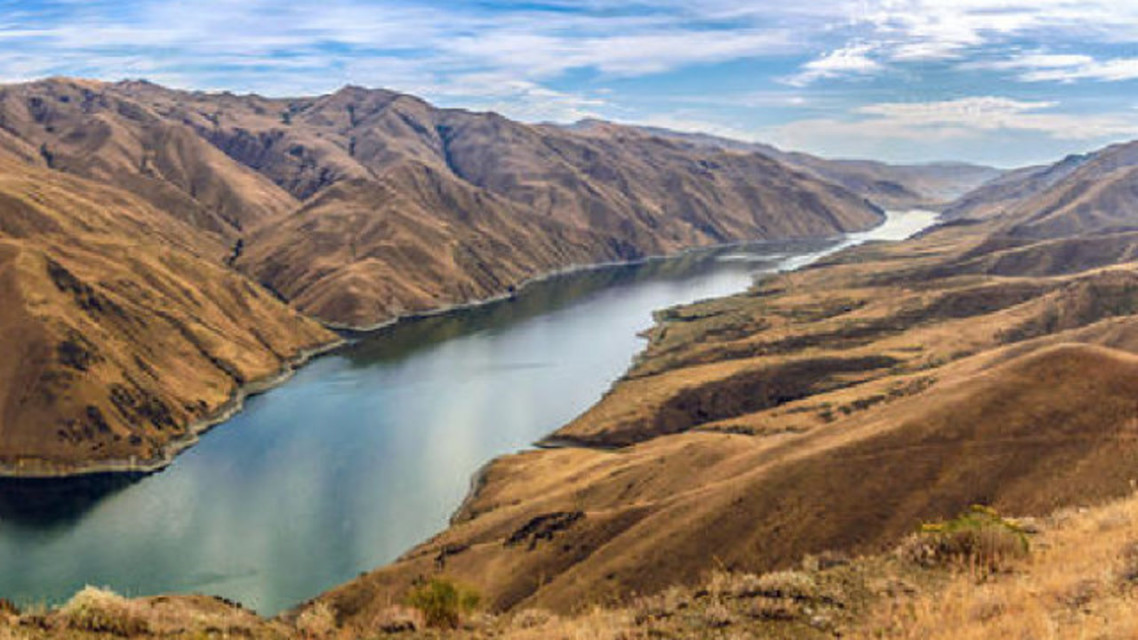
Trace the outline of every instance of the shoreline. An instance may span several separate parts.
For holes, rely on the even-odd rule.
[[[0,480],[65,480],[106,474],[146,476],[161,471],[172,464],[177,456],[197,443],[205,433],[236,416],[243,408],[246,399],[269,391],[285,383],[303,366],[313,359],[370,337],[401,322],[408,322],[472,309],[512,299],[528,287],[559,277],[608,268],[631,266],[672,259],[699,252],[798,240],[838,240],[853,234],[869,232],[886,223],[888,216],[884,214],[878,224],[864,229],[847,231],[829,236],[790,236],[781,238],[748,240],[683,248],[671,253],[650,255],[631,260],[569,265],[542,273],[523,280],[511,291],[478,299],[400,315],[372,325],[357,326],[312,318],[340,337],[336,340],[299,351],[285,361],[276,373],[246,383],[233,390],[230,397],[209,415],[188,424],[186,434],[163,445],[161,458],[145,460],[107,460],[83,464],[63,465],[28,460],[21,464],[0,464]],[[474,482],[460,508],[478,492]],[[549,440],[548,436],[532,444],[536,448],[552,448],[541,444]],[[485,462],[486,469],[494,462],[495,458]],[[581,446],[563,443],[558,446]]]
[[[879,227],[888,220],[886,215],[878,224],[868,228],[843,232],[834,235],[792,236],[770,239],[742,240],[715,244],[686,247],[670,253],[648,255],[640,258],[584,264],[574,264],[550,270],[525,279],[513,286],[515,290],[465,302],[453,303],[430,309],[408,312],[374,324],[359,326],[314,318],[325,327],[342,335],[346,334],[356,339],[365,339],[371,335],[401,322],[423,319],[471,309],[511,299],[522,293],[525,288],[560,277],[609,268],[633,266],[678,258],[703,251],[710,251],[790,241],[825,240],[839,240],[850,235],[869,232]]]
[[[174,462],[177,456],[197,443],[203,435],[215,427],[231,419],[242,410],[247,399],[271,390],[287,381],[303,366],[313,359],[346,345],[350,342],[342,337],[330,342],[301,350],[284,361],[275,373],[248,382],[234,389],[229,398],[208,415],[188,424],[186,434],[165,444],[160,458],[145,460],[108,460],[79,465],[57,465],[49,463],[0,464],[0,479],[41,480],[45,481],[71,479],[106,474],[119,474],[144,476],[159,472]]]

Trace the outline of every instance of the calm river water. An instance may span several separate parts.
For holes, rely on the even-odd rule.
[[[338,352],[310,363],[285,385],[249,400],[244,412],[213,430],[165,471],[141,479],[101,478],[63,482],[0,482],[0,595],[22,603],[58,603],[88,583],[129,595],[192,591],[225,596],[270,615],[389,561],[443,527],[466,493],[472,473],[493,457],[525,448],[588,408],[622,374],[644,343],[636,334],[651,325],[651,312],[668,306],[741,291],[759,274],[798,267],[839,248],[870,239],[900,240],[932,223],[934,213],[895,213],[878,229],[837,240],[780,242],[702,251],[636,265],[606,267],[559,276],[527,287],[514,299],[394,325]]]

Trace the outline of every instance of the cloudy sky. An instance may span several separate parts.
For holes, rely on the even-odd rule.
[[[22,81],[54,74],[108,79],[143,78],[181,88],[254,92],[276,96],[325,93],[349,83],[412,92],[442,105],[495,110],[524,121],[570,121],[589,116],[713,133],[833,156],[873,157],[897,161],[964,159],[1006,166],[1047,161],[1138,135],[1138,3],[1124,0],[555,0],[525,2],[510,0],[270,0],[0,0],[0,81]]]

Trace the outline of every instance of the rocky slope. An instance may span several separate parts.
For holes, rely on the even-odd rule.
[[[497,115],[436,108],[408,95],[350,87],[328,96],[284,101],[245,96],[187,95],[136,82],[113,89],[172,118],[191,123],[198,133],[232,158],[270,178],[303,203],[289,217],[250,231],[237,266],[297,305],[300,310],[335,324],[372,325],[402,314],[504,294],[527,279],[558,268],[672,252],[685,247],[748,239],[829,234],[872,225],[879,219],[874,208],[847,190],[800,174],[762,156],[689,150],[661,139],[638,135],[602,140],[514,122]]]
[[[868,227],[880,220],[878,209],[842,187],[800,173],[760,155],[689,149],[663,139],[631,133],[625,138],[601,140],[548,127],[523,125],[492,114],[439,109],[406,94],[350,87],[326,96],[290,99],[174,91],[144,82],[103,83],[54,79],[0,88],[0,141],[39,164],[126,189],[231,247],[232,264],[308,314],[337,325],[370,326],[403,314],[504,294],[528,279],[558,268],[672,252],[685,247],[750,239],[831,234]]]

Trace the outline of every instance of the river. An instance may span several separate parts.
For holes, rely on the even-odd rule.
[[[574,272],[533,283],[510,300],[395,324],[303,367],[288,383],[249,400],[243,412],[208,433],[164,471],[141,478],[99,477],[68,481],[0,481],[0,595],[22,604],[56,604],[87,584],[109,587],[127,596],[193,591],[227,597],[265,614],[273,614],[393,559],[440,529],[466,493],[472,474],[491,458],[527,448],[595,403],[644,345],[637,334],[651,325],[652,310],[742,291],[760,274],[800,267],[837,249],[868,240],[900,240],[931,224],[936,214],[915,211],[892,214],[878,229],[837,239],[773,242],[690,252],[676,257]]]

